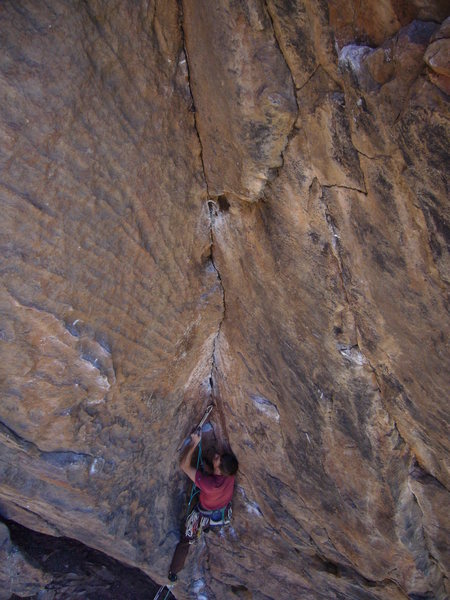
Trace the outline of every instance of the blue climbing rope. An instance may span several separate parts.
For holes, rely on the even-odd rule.
[[[187,509],[187,515],[189,515],[191,504],[194,498],[199,492],[200,491],[194,483],[192,487],[191,493]],[[201,439],[198,445],[198,454],[196,470],[197,472],[199,468],[199,466],[203,466],[202,458]]]

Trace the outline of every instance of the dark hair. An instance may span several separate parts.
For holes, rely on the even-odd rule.
[[[237,473],[239,465],[238,461],[234,454],[230,453],[224,453],[221,457],[220,468],[221,472],[227,476],[235,475]]]

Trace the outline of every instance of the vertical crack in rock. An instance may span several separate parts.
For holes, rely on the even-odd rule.
[[[290,142],[295,134],[296,124],[299,114],[299,104],[298,102],[296,86],[293,74],[288,61],[282,49],[282,46],[278,38],[274,21],[274,17],[266,0],[264,0],[264,5],[272,27],[273,35],[276,45],[290,75],[296,107],[296,115],[293,121],[292,126],[286,137],[286,143],[281,153],[281,166],[273,170],[274,175],[272,179],[267,179],[264,187],[260,195],[260,199],[264,197],[266,187],[271,185],[271,184],[280,174],[284,166],[284,157]]]
[[[222,296],[222,313],[213,342],[209,380],[211,397],[217,404],[217,399],[214,393],[214,373],[217,369],[216,352],[217,352],[218,340],[225,317],[226,308],[225,299],[225,292],[222,279],[219,271],[214,259],[214,219],[215,203],[214,199],[210,196],[204,163],[203,150],[203,145],[197,123],[197,115],[195,101],[192,89],[190,76],[189,57],[185,39],[184,25],[183,23],[184,15],[183,11],[182,0],[178,0],[179,22],[183,45],[183,49],[186,59],[186,65],[189,91],[191,99],[194,118],[194,128],[197,136],[200,149],[200,158],[202,166],[202,170],[206,188],[210,223],[209,231],[210,241],[210,250],[209,259],[216,273]],[[225,433],[226,427],[222,412],[219,405],[219,410],[222,426]]]
[[[211,364],[211,374],[210,378],[211,386],[211,391],[213,394],[213,374],[217,367],[216,354],[217,350],[218,340],[225,317],[226,311],[225,291],[220,273],[214,259],[214,246],[215,242],[214,237],[214,227],[215,211],[216,207],[214,201],[210,199],[208,203],[210,219],[210,260],[216,272],[222,295],[222,305],[223,309],[221,318],[219,322],[217,332],[213,344],[213,348]]]
[[[184,22],[184,15],[182,3],[182,0],[177,0],[180,30],[181,34],[184,54],[185,54],[188,83],[189,92],[191,100],[194,123],[194,128],[198,139],[200,150],[200,160],[201,160],[203,176],[207,192],[208,199],[210,198],[203,156],[203,146],[197,123],[197,114],[195,102],[192,91],[189,58],[185,37]]]
[[[223,195],[246,202],[255,202],[261,199],[267,182],[274,179],[283,162],[283,154],[289,134],[295,123],[298,113],[292,74],[281,51],[272,27],[270,17],[264,4],[244,6],[234,3],[219,4],[214,11],[208,11],[207,2],[186,2],[182,3],[184,11],[183,20],[186,46],[190,56],[191,86],[198,110],[197,125],[203,141],[205,173],[207,177],[210,198]]]

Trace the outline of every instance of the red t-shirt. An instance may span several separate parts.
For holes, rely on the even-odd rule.
[[[197,470],[195,480],[195,484],[200,490],[199,500],[202,507],[207,510],[216,510],[225,507],[232,499],[234,488],[235,476],[211,475],[206,475]]]

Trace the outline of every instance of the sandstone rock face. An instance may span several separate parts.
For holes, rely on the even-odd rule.
[[[213,341],[222,315],[222,291],[210,255],[210,223],[198,139],[194,124],[176,2],[164,2],[142,7],[128,3],[58,4],[40,8],[31,2],[2,4],[2,291],[2,423],[1,502],[3,514],[42,532],[68,534],[125,560],[154,564],[161,541],[174,526],[174,500],[184,481],[175,477],[176,430],[183,432],[208,394]]]
[[[449,370],[448,352],[449,216],[448,194],[448,30],[444,2],[369,2],[364,12],[361,3],[279,0],[207,3],[200,0],[133,2],[33,3],[3,2],[0,12],[2,263],[1,296],[0,514],[35,530],[78,539],[163,581],[174,548],[187,484],[177,469],[177,448],[211,399],[216,405],[212,418],[218,443],[230,443],[241,461],[232,528],[206,536],[192,551],[176,592],[178,598],[445,599],[448,595],[449,468],[448,411]]]
[[[450,94],[450,17],[444,21],[442,25],[430,40],[430,43],[424,55],[424,59],[430,69],[429,76],[432,82],[448,95]]]
[[[211,196],[229,195],[247,200],[258,200],[271,172],[282,165],[281,154],[287,142],[287,136],[295,120],[296,106],[292,78],[274,37],[269,15],[262,4],[249,2],[238,11],[232,1],[218,3],[212,9],[209,1],[197,2],[187,0],[183,5],[185,15],[184,26],[192,89],[197,115],[196,120],[200,139],[208,191]]]

